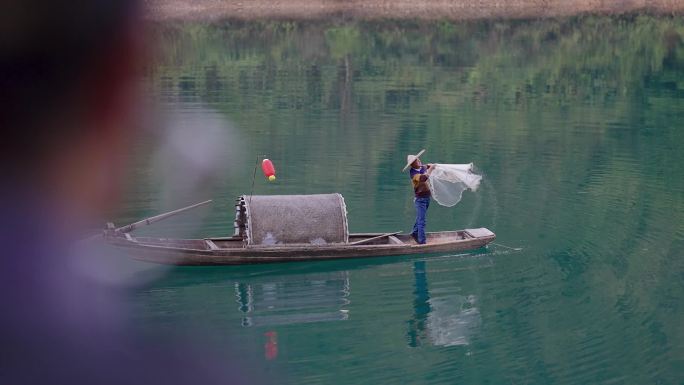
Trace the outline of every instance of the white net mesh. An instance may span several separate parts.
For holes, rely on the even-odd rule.
[[[467,164],[435,164],[433,170],[429,176],[428,181],[432,196],[440,205],[450,207],[456,205],[461,199],[463,191],[469,189],[475,192],[479,186],[482,176],[473,172],[473,163]]]

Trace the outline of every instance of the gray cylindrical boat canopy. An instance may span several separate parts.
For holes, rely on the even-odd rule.
[[[348,243],[349,237],[346,206],[342,194],[332,194],[296,195],[266,195],[242,196],[241,201],[245,208],[246,229],[245,233],[248,245],[274,245],[307,244],[318,245],[334,243]]]

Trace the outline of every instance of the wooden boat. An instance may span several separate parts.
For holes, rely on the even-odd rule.
[[[130,232],[139,225],[152,223],[183,211],[208,203],[209,201],[134,223],[117,229],[110,223],[104,233],[104,239],[110,244],[126,250],[135,259],[155,263],[179,265],[233,265],[341,259],[435,253],[444,253],[477,249],[485,246],[495,239],[495,234],[486,228],[480,228],[426,233],[427,244],[417,244],[410,235],[397,232],[389,233],[367,233],[345,234],[336,241],[303,242],[299,239],[289,240],[285,243],[268,241],[268,237],[263,237],[260,243],[256,230],[249,232],[248,223],[253,227],[258,227],[254,222],[265,213],[257,214],[255,199],[250,202],[244,197],[240,197],[238,205],[235,226],[235,235],[228,237],[219,237],[199,239],[175,239],[132,236]],[[275,223],[276,230],[265,233],[277,239],[285,239],[293,231],[291,223]],[[315,223],[306,230],[314,231],[315,226],[329,225],[331,212],[329,210],[319,218],[326,218],[320,223]],[[344,214],[339,228],[334,228],[332,232],[346,231],[346,210],[342,199],[341,203]],[[291,218],[297,214],[287,215],[280,211],[277,217],[298,224],[301,218]],[[312,221],[311,211],[303,214]],[[323,234],[315,240],[320,240],[328,235]],[[309,202],[313,196],[306,196]],[[339,216],[339,212],[335,210],[335,214]]]
[[[450,252],[481,248],[495,239],[495,234],[485,228],[426,233],[427,243],[422,245],[417,244],[409,235],[399,234],[387,236],[376,233],[366,233],[350,234],[350,240],[357,241],[370,240],[361,244],[330,244],[326,245],[292,244],[285,246],[252,246],[246,245],[243,238],[238,236],[222,238],[190,239],[176,239],[141,237],[132,237],[128,232],[121,236],[106,236],[108,243],[128,250],[134,259],[155,263],[181,265],[231,265],[340,259]]]

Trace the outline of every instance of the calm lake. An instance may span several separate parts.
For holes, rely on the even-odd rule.
[[[485,179],[477,193],[467,192],[456,207],[429,206],[428,231],[486,227],[497,233],[497,244],[474,253],[255,266],[168,269],[138,290],[132,298],[137,322],[144,331],[160,338],[195,326],[207,331],[213,342],[245,359],[244,376],[259,373],[274,383],[305,384],[682,384],[684,371],[684,20],[679,18],[631,17],[584,17],[556,20],[459,22],[356,21],[169,23],[152,26],[158,48],[144,85],[161,123],[140,135],[131,156],[131,181],[116,221],[121,224],[212,197],[214,206],[141,230],[142,234],[225,236],[233,234],[234,197],[247,194],[304,194],[338,192],[345,196],[351,232],[410,231],[415,217],[409,176],[400,172],[408,155],[426,147],[424,162],[474,163]],[[269,184],[254,166],[261,155],[274,161],[278,180]]]

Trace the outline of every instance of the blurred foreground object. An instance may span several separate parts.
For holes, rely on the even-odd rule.
[[[0,260],[0,384],[76,384],[80,383],[123,384],[242,383],[234,369],[239,363],[201,344],[201,338],[190,331],[183,340],[168,338],[151,342],[136,330],[128,304],[128,289],[118,277],[120,265],[103,263],[109,252],[80,246],[75,252],[73,240],[116,203],[124,167],[122,163],[135,122],[136,85],[141,53],[137,2],[128,0],[105,1],[99,0],[54,1],[10,0],[0,4],[0,85],[1,95],[0,126],[3,130],[0,170],[3,186],[0,195],[0,216],[3,251]]]
[[[126,148],[133,121],[133,107],[137,96],[134,92],[140,60],[139,25],[137,21],[137,5],[135,1],[55,1],[49,2],[10,0],[0,5],[0,88],[2,92],[0,122],[3,132],[0,171],[5,183],[12,183],[13,193],[39,192],[41,201],[51,200],[50,205],[60,204],[57,208],[67,212],[78,211],[82,220],[114,202],[121,170],[120,155]]]

